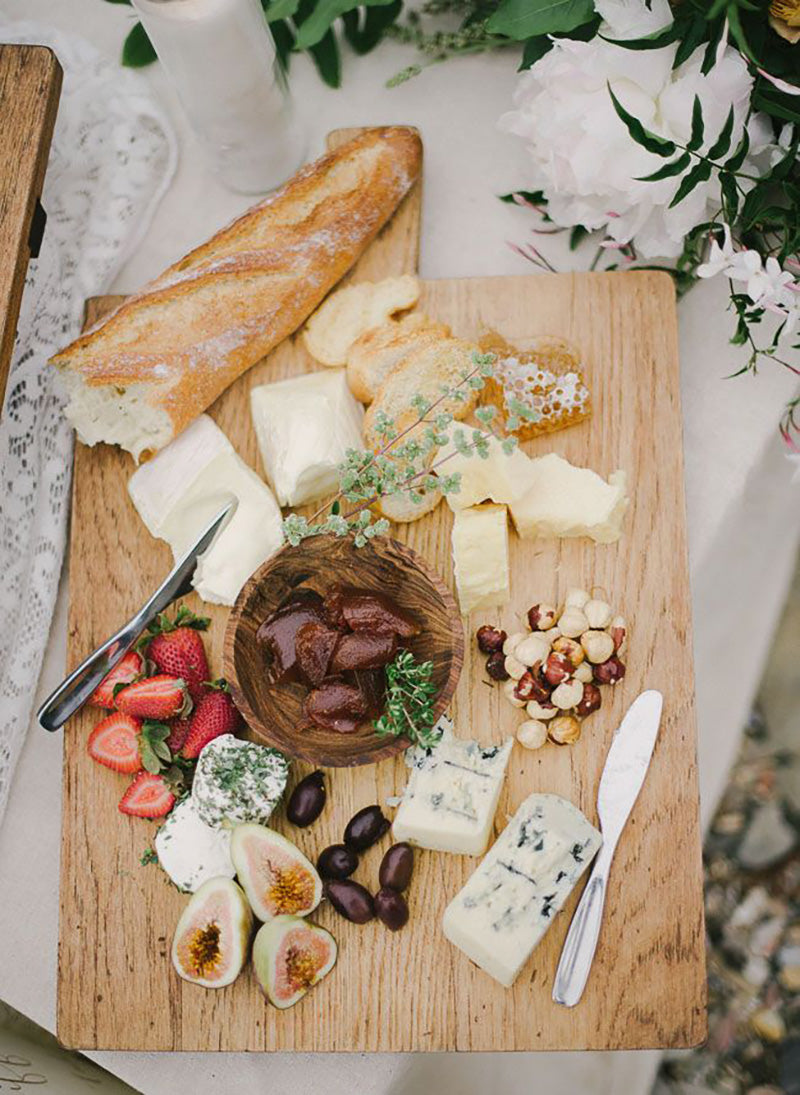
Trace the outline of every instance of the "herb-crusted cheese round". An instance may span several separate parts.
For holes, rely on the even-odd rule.
[[[216,827],[247,822],[266,823],[285,789],[289,767],[287,759],[277,750],[226,734],[213,739],[202,751],[198,760],[192,788],[192,799],[199,815],[208,824]]]

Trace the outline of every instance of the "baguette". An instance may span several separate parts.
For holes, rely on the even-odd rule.
[[[371,129],[298,172],[286,184],[164,272],[50,361],[60,373],[69,401],[65,413],[86,445],[104,441],[119,445],[138,459],[158,451],[206,409],[231,383],[300,326],[357,259],[387,221],[419,175],[422,146],[417,132],[407,126]]]

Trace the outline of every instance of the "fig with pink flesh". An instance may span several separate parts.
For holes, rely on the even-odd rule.
[[[231,984],[240,973],[247,956],[247,946],[253,922],[253,915],[243,890],[233,881],[225,876],[208,880],[190,898],[178,922],[172,944],[172,962],[181,979],[209,988],[220,988]]]
[[[322,882],[314,866],[295,845],[269,827],[247,822],[234,828],[231,843],[231,856],[238,878],[256,917],[265,922],[285,914],[301,917],[308,915],[320,902],[322,895]]]
[[[264,924],[259,930],[254,941],[252,955],[254,969],[259,986],[269,1001],[278,1008],[285,1009],[295,1004],[333,968],[337,957],[337,943],[328,931],[300,917],[281,915]]]

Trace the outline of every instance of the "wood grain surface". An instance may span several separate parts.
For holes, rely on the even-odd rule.
[[[353,1051],[620,1049],[694,1045],[705,1037],[705,964],[690,606],[686,546],[676,317],[672,285],[667,275],[645,272],[464,279],[424,282],[421,307],[465,337],[489,324],[520,345],[539,334],[563,335],[581,346],[594,399],[594,417],[572,429],[525,444],[531,454],[555,451],[604,475],[623,467],[629,476],[631,504],[620,543],[601,547],[586,541],[522,541],[511,535],[512,603],[501,611],[479,612],[466,621],[466,660],[452,709],[458,734],[496,743],[513,733],[521,717],[487,678],[472,635],[486,621],[517,631],[532,601],[557,602],[573,584],[601,589],[629,622],[628,674],[588,721],[579,744],[527,752],[515,744],[495,822],[496,833],[530,791],[565,795],[596,822],[595,803],[601,768],[615,727],[628,705],[644,687],[664,691],[665,714],[650,771],[617,851],[595,965],[581,1005],[567,1010],[550,1001],[554,971],[577,895],[573,896],[510,990],[498,985],[444,939],[440,926],[442,910],[478,863],[470,858],[420,851],[408,895],[412,919],[403,931],[391,934],[379,922],[352,926],[323,904],[312,916],[339,940],[336,970],[295,1008],[281,1013],[262,1000],[249,967],[233,986],[213,993],[179,981],[168,959],[172,933],[185,901],[155,865],[139,865],[157,826],[116,812],[126,780],[92,764],[84,744],[98,713],[86,710],[65,731],[58,1035],[67,1046],[137,1050],[274,1050]],[[106,447],[76,447],[71,550],[69,657],[72,666],[140,605],[171,566],[167,545],[150,540],[124,489],[133,466],[126,455]],[[355,810],[402,792],[408,774],[401,756],[357,769],[329,769],[327,810],[309,830],[292,829],[279,808],[273,822],[313,858],[340,835]],[[298,339],[291,339],[236,383],[210,410],[244,459],[263,474],[247,405],[250,386],[313,369]],[[412,268],[416,255],[417,191],[364,258],[355,277],[387,275]],[[452,589],[449,509],[444,505],[416,524],[396,528],[396,535],[436,566]],[[188,603],[214,618],[208,641],[213,671],[220,671],[227,609],[200,605],[193,596]],[[374,890],[387,838],[364,855],[355,878]],[[89,321],[116,302],[109,299],[92,303]],[[293,781],[311,769],[297,762]]]
[[[62,70],[54,54],[45,46],[0,44],[0,254],[2,258],[0,265],[0,410],[2,405],[28,262],[30,257],[29,236],[37,200],[41,194],[62,80]]]

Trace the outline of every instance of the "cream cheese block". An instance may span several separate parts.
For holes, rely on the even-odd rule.
[[[578,809],[566,800],[555,795],[534,793],[525,800],[479,866],[445,910],[443,924],[444,935],[481,968],[506,987],[512,984],[535,947],[544,935],[602,844],[602,836]]]
[[[478,608],[503,605],[509,601],[510,592],[507,511],[504,505],[488,504],[456,511],[452,533],[452,547],[456,585],[462,614],[466,615]]]
[[[282,753],[270,747],[238,738],[231,734],[223,734],[209,742],[200,753],[192,784],[191,799],[198,814],[207,825],[229,827],[248,822],[266,824],[285,789],[290,765]]]
[[[210,826],[200,816],[192,799],[188,798],[178,804],[157,832],[154,843],[159,862],[162,868],[179,889],[193,893],[205,882],[212,878],[221,877],[234,878],[235,870],[230,856],[231,831]]]
[[[202,415],[155,457],[136,471],[128,483],[130,497],[151,535],[167,541],[176,560],[188,550],[198,535],[232,496],[237,499],[238,507],[230,520],[199,560],[193,578],[193,585],[201,597],[208,602],[232,605],[245,581],[261,564],[281,547],[283,540],[281,512],[271,491],[255,472],[242,461],[224,434],[208,416]]]
[[[312,373],[257,387],[251,390],[251,413],[266,474],[281,505],[296,506],[315,500],[336,490],[338,485],[337,467],[344,459],[349,449],[363,450],[362,429],[363,409],[349,389],[344,368]]]
[[[528,472],[528,486],[526,492],[508,506],[519,537],[588,537],[599,543],[613,543],[621,537],[623,517],[628,505],[625,473],[619,470],[612,473],[607,482],[590,469],[574,466],[556,454],[552,453],[531,460]]]
[[[509,504],[521,498],[528,488],[528,473],[532,460],[518,448],[507,454],[503,451],[502,442],[492,435],[488,440],[488,456],[482,457],[475,452],[467,454],[460,453],[452,440],[438,451],[436,465],[443,475],[459,474],[461,479],[460,491],[446,494],[447,501],[454,512],[487,501]],[[470,442],[470,431],[463,431],[466,442]]]
[[[482,746],[476,741],[459,739],[444,733],[439,743],[430,753],[424,754],[413,767],[393,824],[393,834],[396,841],[406,841],[427,849],[477,856],[484,852],[488,843],[513,741],[510,737],[502,745]]]

